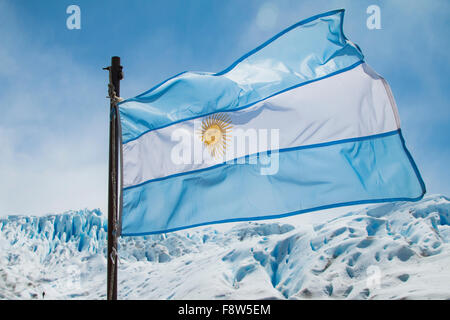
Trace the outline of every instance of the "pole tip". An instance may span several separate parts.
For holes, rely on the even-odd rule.
[[[118,56],[113,56],[111,59],[111,64],[113,65],[115,64],[120,65],[120,57]]]

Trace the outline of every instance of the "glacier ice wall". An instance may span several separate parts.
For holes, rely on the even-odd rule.
[[[334,216],[310,214],[320,218],[307,220],[305,215],[265,222],[234,223],[226,232],[212,226],[152,236],[119,238],[119,297],[138,299],[218,299],[237,298],[318,299],[437,298],[450,298],[450,244],[450,200],[443,196],[429,196],[417,203],[397,202],[371,206],[360,210],[346,211]],[[44,291],[48,299],[96,299],[105,297],[107,226],[105,216],[98,210],[82,210],[41,217],[11,216],[0,220],[0,299],[41,299]]]

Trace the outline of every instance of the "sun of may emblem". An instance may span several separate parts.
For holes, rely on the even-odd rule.
[[[227,114],[221,113],[217,113],[209,116],[203,119],[201,127],[198,131],[198,136],[199,134],[201,140],[209,151],[212,157],[216,158],[224,154],[226,150],[227,144],[230,138],[232,125],[231,124],[231,118]]]

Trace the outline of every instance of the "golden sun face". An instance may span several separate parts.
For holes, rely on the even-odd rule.
[[[229,116],[223,113],[217,113],[209,116],[203,119],[201,127],[198,132],[199,135],[206,148],[208,149],[212,157],[216,158],[225,154],[227,144],[230,138],[232,125],[231,124],[231,120]]]

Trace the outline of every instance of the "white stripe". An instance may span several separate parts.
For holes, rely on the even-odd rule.
[[[237,111],[226,112],[232,123],[232,142],[227,148],[225,160],[233,159],[257,152],[264,152],[268,150],[289,148],[373,135],[398,130],[396,106],[386,82],[364,63],[351,70],[285,92],[262,101],[248,108]],[[200,127],[204,117],[174,124],[170,126],[149,132],[136,139],[123,145],[124,188],[150,180],[209,167],[225,161],[212,158],[195,131]],[[250,144],[248,148],[236,149],[236,135],[241,131],[263,129],[259,134],[265,134],[264,128],[268,130],[279,129],[279,145],[272,145],[261,140]],[[179,163],[179,159],[172,157],[182,148],[191,152],[188,163]],[[184,137],[183,142],[172,140],[181,133]]]

